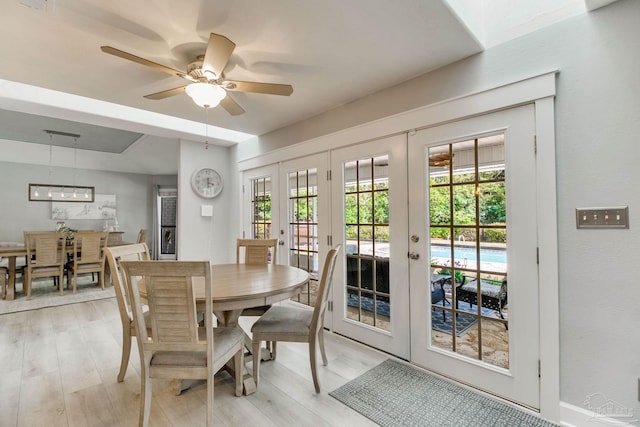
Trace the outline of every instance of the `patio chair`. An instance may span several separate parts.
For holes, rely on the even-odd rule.
[[[500,282],[493,282],[485,280],[480,280],[480,285],[481,303],[482,307],[497,311],[501,319],[505,320],[502,310],[507,304],[507,279],[506,277]],[[470,307],[478,304],[478,284],[476,279],[468,282],[464,281],[460,284],[456,286],[456,310],[460,301],[469,303]],[[505,322],[505,328],[508,329],[508,323]]]
[[[307,307],[276,305],[271,308],[253,324],[251,329],[253,336],[252,346],[253,360],[253,376],[257,386],[259,382],[260,352],[261,341],[272,341],[272,360],[276,359],[276,346],[278,341],[308,343],[310,363],[313,381],[316,393],[320,393],[320,388],[317,371],[316,350],[319,346],[324,366],[328,363],[324,346],[323,323],[336,260],[342,245],[338,245],[330,250],[326,257],[319,285],[315,307],[311,310]]]
[[[211,276],[211,267],[209,261],[121,261],[125,281],[132,303],[134,323],[137,331],[136,335],[140,358],[141,384],[139,426],[147,426],[149,421],[152,392],[151,378],[176,379],[205,379],[207,384],[206,426],[213,426],[214,374],[233,358],[235,377],[235,396],[241,396],[243,388],[244,350],[244,334],[239,327],[213,328]],[[205,287],[205,328],[199,327],[193,285],[193,278],[203,278]],[[145,317],[139,286],[143,282],[150,313]],[[149,336],[148,329],[152,331]]]

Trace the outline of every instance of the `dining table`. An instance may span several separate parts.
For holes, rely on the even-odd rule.
[[[212,309],[218,320],[218,326],[239,327],[238,320],[243,310],[256,307],[268,305],[282,301],[298,295],[305,284],[309,283],[310,275],[307,271],[292,266],[273,264],[259,265],[234,263],[232,264],[215,264],[211,266],[212,272]],[[205,293],[204,278],[194,278],[193,284],[197,310],[205,312]],[[244,395],[252,394],[256,389],[256,384],[252,376],[245,367],[244,382]],[[179,381],[173,384],[174,390],[178,395],[183,388]],[[245,331],[245,347],[251,350],[251,339]],[[143,282],[139,282],[140,295],[145,299],[146,293]],[[268,360],[268,354],[261,357]]]

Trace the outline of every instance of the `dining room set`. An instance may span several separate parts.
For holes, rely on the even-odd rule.
[[[77,292],[78,275],[90,273],[92,282],[101,288],[105,289],[109,271],[106,265],[103,249],[108,246],[128,244],[122,240],[123,232],[116,232],[85,230],[74,230],[59,222],[55,231],[23,231],[24,238],[23,242],[8,242],[0,241],[0,286],[3,300],[12,300],[18,296],[16,284],[19,277],[22,284],[22,294],[26,299],[30,299],[35,279],[50,279],[60,295],[64,295],[66,277],[66,288],[73,293]],[[138,235],[138,241],[146,241],[146,229],[141,229]]]
[[[277,341],[307,343],[314,391],[320,393],[317,360],[318,348],[324,366],[328,363],[324,345],[323,322],[339,245],[329,251],[319,278],[318,296],[314,307],[282,302],[298,296],[311,277],[306,270],[276,263],[278,243],[276,239],[237,239],[236,262],[228,264],[212,264],[209,260],[197,261],[152,260],[146,241],[108,245],[108,232],[76,231],[70,243],[65,233],[51,232],[25,233],[25,245],[0,246],[0,256],[25,257],[26,267],[15,270],[14,274],[22,274],[25,297],[29,297],[29,281],[37,277],[51,277],[62,295],[65,266],[72,268],[66,273],[67,284],[74,293],[78,274],[96,274],[99,286],[113,285],[122,327],[122,350],[117,382],[124,382],[132,349],[137,348],[140,361],[140,395],[139,426],[149,426],[152,397],[152,378],[170,379],[171,392],[177,395],[194,385],[193,380],[206,380],[207,409],[206,420],[208,426],[213,424],[214,375],[225,369],[233,378],[235,396],[250,395],[258,390],[261,363],[276,358]],[[239,325],[240,316],[258,316],[248,332]],[[8,279],[9,273],[5,267],[2,279]],[[57,262],[69,258],[74,262]],[[251,361],[251,369],[244,363]]]

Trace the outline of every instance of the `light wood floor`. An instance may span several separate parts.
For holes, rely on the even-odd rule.
[[[139,403],[139,364],[135,341],[126,378],[123,383],[116,383],[121,351],[121,330],[115,299],[102,300],[11,314],[0,315],[0,426],[137,426]],[[215,421],[218,426],[370,426],[374,424],[329,396],[328,392],[356,377],[386,359],[386,355],[335,335],[325,334],[329,366],[318,365],[322,394],[314,394],[306,344],[278,343],[278,360],[264,363],[261,368],[261,381],[256,394],[236,398],[233,394],[233,379],[225,372],[217,374],[215,389]],[[151,419],[151,426],[204,426],[206,405],[205,384],[200,382],[178,396],[172,395],[168,381],[154,380]]]

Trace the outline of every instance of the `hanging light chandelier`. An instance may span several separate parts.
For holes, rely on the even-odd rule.
[[[76,162],[77,148],[77,140],[80,135],[52,130],[44,130],[49,136],[49,183],[45,184],[40,184],[30,183],[28,191],[29,201],[45,201],[68,202],[82,202],[87,203],[95,201],[95,187],[75,185]],[[65,185],[51,184],[52,164],[52,141],[54,135],[70,137],[75,139],[74,154],[74,185]]]

